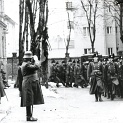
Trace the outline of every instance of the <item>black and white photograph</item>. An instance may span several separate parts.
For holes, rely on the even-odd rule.
[[[39,123],[123,123],[122,115],[123,113],[123,0],[0,0],[0,123],[32,123],[30,122]]]

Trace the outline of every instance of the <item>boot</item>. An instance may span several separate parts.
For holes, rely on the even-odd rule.
[[[36,118],[27,116],[27,121],[37,121],[39,119]]]

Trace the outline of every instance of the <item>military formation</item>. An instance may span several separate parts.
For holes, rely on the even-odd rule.
[[[85,65],[81,65],[81,63],[79,59],[77,61],[73,60],[73,62],[71,58],[70,58],[67,63],[67,65],[64,60],[60,63],[57,61],[56,61],[53,59],[51,63],[50,72],[49,81],[55,82],[57,87],[59,87],[59,83],[61,83],[64,85],[62,86],[69,87],[74,87],[78,88],[79,86],[83,88],[84,88],[88,86],[87,75],[88,74],[84,74],[87,72],[87,67],[86,69]]]
[[[94,54],[91,61],[87,62],[87,61],[82,62],[78,59],[79,60],[73,60],[70,58],[67,63],[64,61],[63,60],[60,64],[58,61],[52,60],[51,63],[49,81],[55,82],[57,87],[61,86],[58,84],[61,83],[66,87],[74,87],[79,88],[77,87],[86,88],[87,86],[91,87],[89,89],[89,93],[95,95],[95,101],[98,102],[102,102],[102,96],[106,97],[107,99],[114,100],[116,97],[123,98],[123,57],[121,56],[116,57],[114,54],[108,56],[108,57],[100,59],[98,53],[94,53]]]

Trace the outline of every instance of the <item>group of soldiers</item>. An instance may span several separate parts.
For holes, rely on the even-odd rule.
[[[123,98],[123,57],[121,56],[117,57],[117,60],[114,54],[110,55],[106,58],[100,60],[98,56],[99,55],[95,53],[93,56],[93,62],[90,62],[88,66],[87,75],[88,81],[89,79],[90,87],[90,94],[95,94],[95,101],[103,101],[101,97],[103,94],[103,96],[109,98],[107,99],[115,100],[113,99],[117,96],[121,98]]]
[[[50,68],[50,72],[49,81],[51,81],[55,82],[57,87],[59,87],[59,83],[61,83],[66,87],[74,87],[78,88],[79,86],[83,88],[88,87],[86,86],[90,85],[90,91],[89,89],[90,94],[95,94],[95,101],[103,101],[101,97],[102,95],[107,98],[113,100],[117,96],[121,98],[123,98],[123,57],[121,56],[120,56],[116,59],[114,58],[116,58],[114,54],[110,55],[106,58],[100,59],[99,58],[98,54],[95,53],[93,56],[93,60],[88,62],[89,63],[85,62],[81,63],[79,59],[77,61],[73,60],[70,58],[68,62],[66,64],[63,60],[60,64],[58,61],[52,60],[52,65]]]
[[[51,63],[52,63],[51,67],[50,68],[50,74],[49,81],[51,81],[55,82],[57,87],[59,87],[59,83],[61,83],[64,85],[62,86],[69,87],[76,87],[78,88],[79,86],[83,88],[87,87],[88,86],[87,77],[87,70],[86,65],[81,65],[79,58],[77,61],[73,60],[73,62],[71,58],[70,58],[67,63],[67,65],[64,60],[60,63],[57,61],[56,61],[53,59]]]

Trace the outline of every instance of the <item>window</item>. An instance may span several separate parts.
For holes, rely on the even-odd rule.
[[[69,44],[69,48],[74,48],[74,40],[70,40]]]
[[[91,54],[91,50],[92,52],[91,48],[87,48],[85,49],[84,50],[84,54]]]
[[[89,27],[83,27],[83,36],[89,36],[90,35],[89,32]],[[90,32],[91,30],[91,34],[93,37],[93,27],[91,27]]]
[[[86,36],[86,27],[83,27],[83,36]]]
[[[111,55],[113,52],[113,48],[108,48],[108,55]]]
[[[72,21],[68,21],[67,26],[69,30],[71,25],[71,29],[74,29],[74,22]]]
[[[111,34],[112,30],[112,27],[110,26],[108,27],[107,28],[107,34]]]
[[[66,8],[67,10],[72,9],[72,2],[66,2]]]

